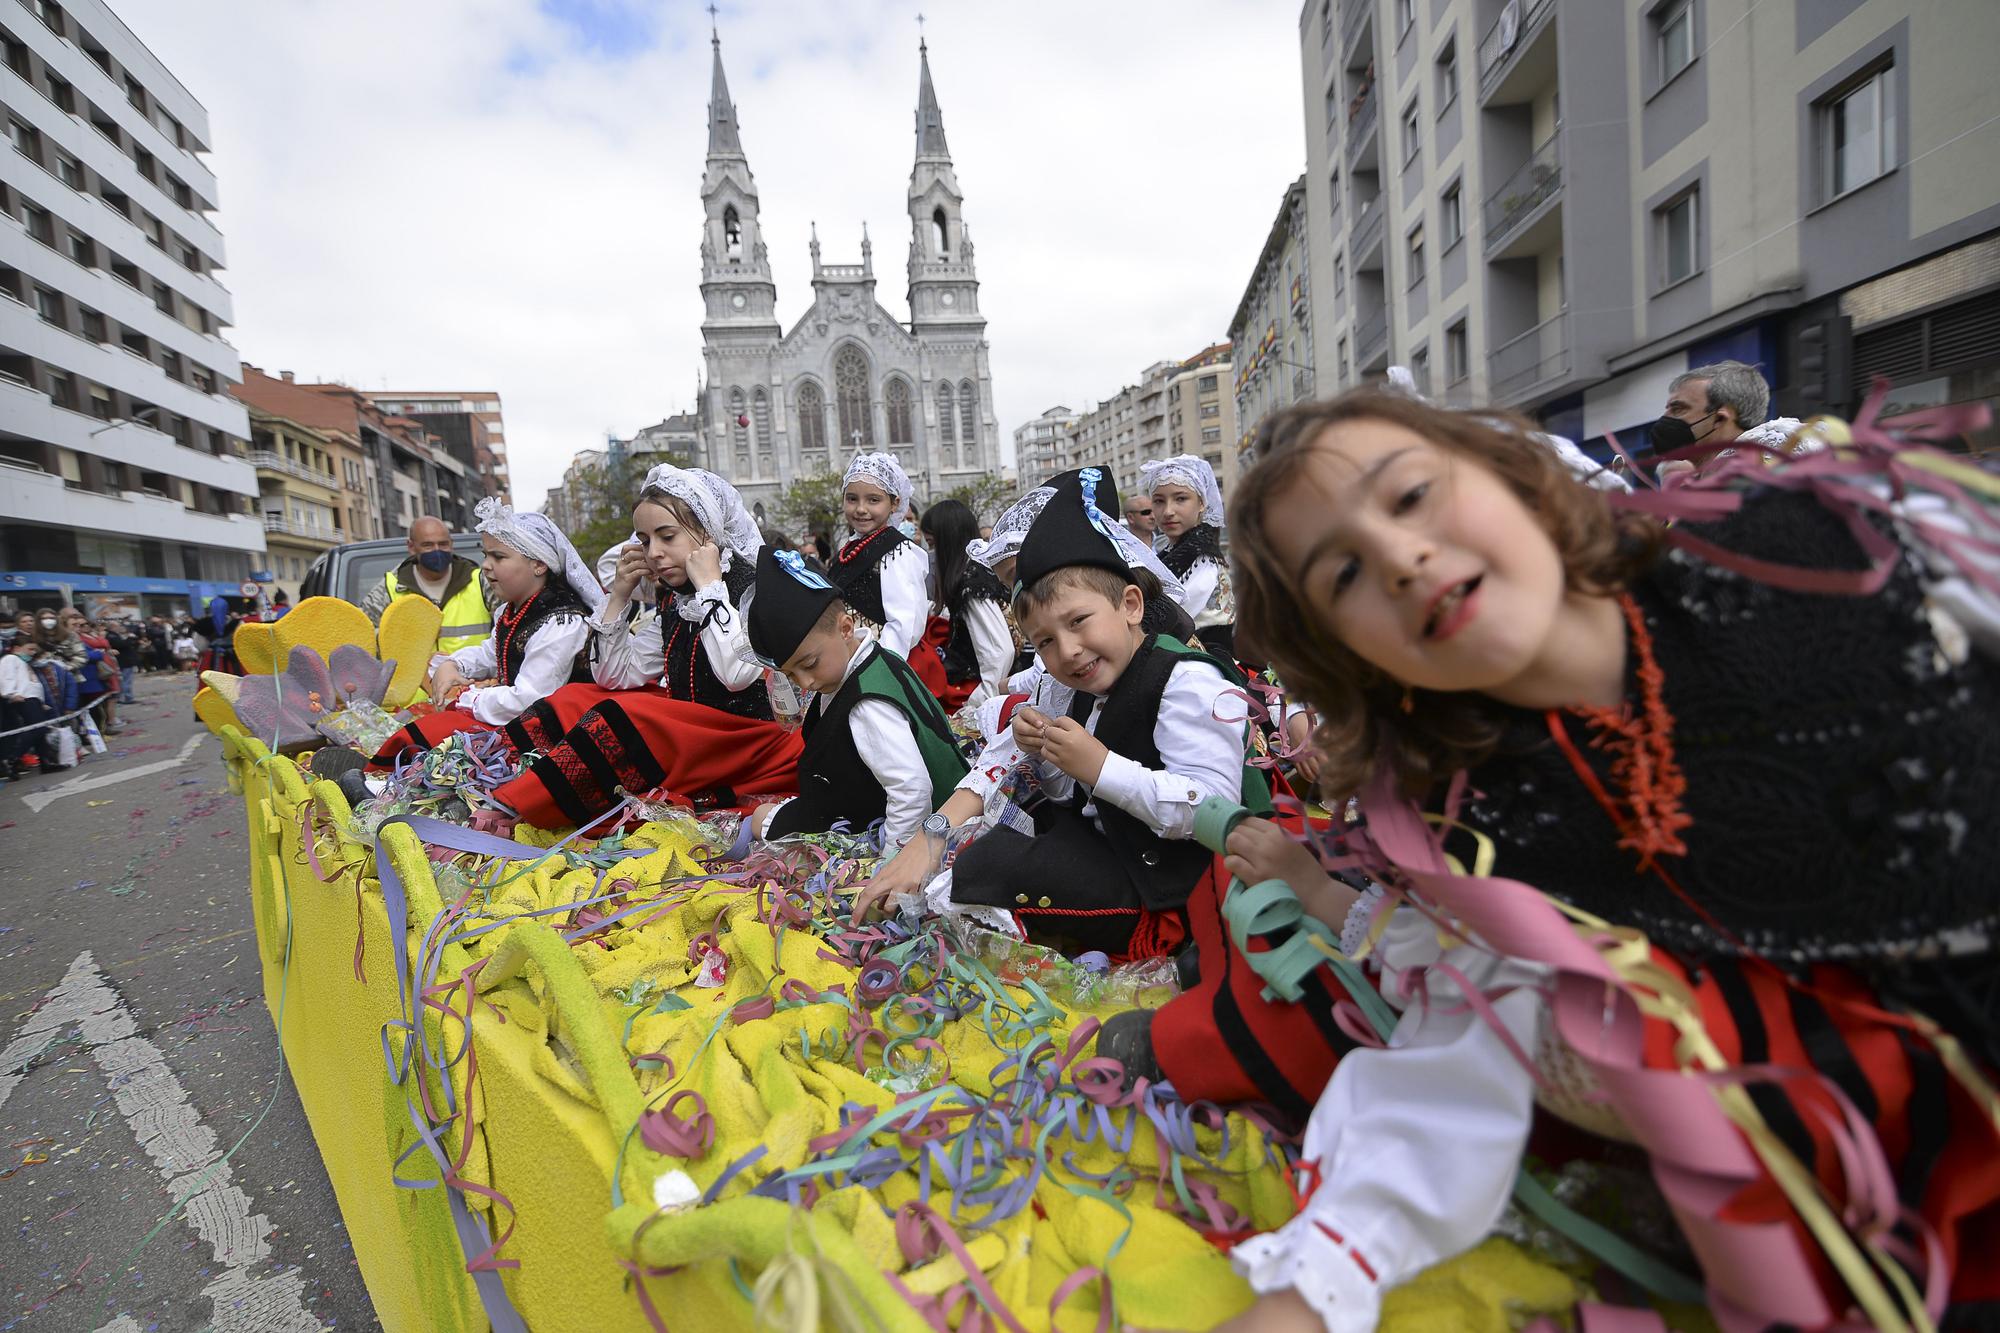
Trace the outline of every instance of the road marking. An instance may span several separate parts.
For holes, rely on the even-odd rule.
[[[188,737],[175,758],[153,762],[114,773],[71,779],[60,784],[23,795],[23,803],[32,811],[38,813],[51,803],[65,797],[100,789],[176,768],[184,764],[208,734],[204,732]]]
[[[99,1329],[95,1333],[143,1333],[142,1326],[129,1315],[122,1315]]]
[[[202,1122],[158,1047],[139,1035],[136,1020],[86,950],[76,958],[62,982],[48,992],[0,1056],[0,1108],[25,1076],[22,1068],[66,1030],[76,1027],[107,1080],[111,1095],[176,1202],[186,1201],[183,1220],[210,1249],[220,1272],[202,1291],[214,1300],[211,1328],[217,1333],[320,1333],[324,1326],[304,1305],[305,1277],[300,1267],[258,1278],[250,1268],[268,1264],[273,1226],[265,1216],[250,1213],[251,1198],[234,1182],[214,1132]],[[127,1326],[115,1320],[99,1333],[122,1333]]]

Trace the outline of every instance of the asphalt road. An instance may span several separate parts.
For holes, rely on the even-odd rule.
[[[110,751],[68,772],[0,784],[0,1116],[0,1329],[122,1333],[379,1328],[293,1083],[281,1074],[273,1018],[263,1002],[248,893],[244,807],[227,789],[218,744],[191,716],[192,677],[149,676]],[[65,793],[35,810],[25,798]]]

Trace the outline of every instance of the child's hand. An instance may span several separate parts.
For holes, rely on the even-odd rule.
[[[613,574],[610,595],[621,603],[628,600],[641,582],[650,575],[650,566],[643,546],[635,540],[627,542],[621,551]]]
[[[1315,725],[1311,715],[1302,712],[1293,715],[1285,724],[1284,733],[1288,746],[1296,749],[1291,761],[1300,778],[1309,788],[1316,786],[1323,760],[1318,750],[1310,744]]]
[[[887,916],[895,910],[895,900],[921,889],[931,876],[938,860],[930,838],[920,834],[914,838],[870,880],[864,883],[852,906],[851,917],[857,923],[868,921],[875,915]]]
[[[1326,1325],[1317,1312],[1293,1289],[1286,1289],[1259,1298],[1248,1310],[1216,1329],[1214,1333],[1322,1333]]]
[[[441,706],[446,703],[451,692],[463,683],[464,678],[457,664],[448,659],[437,666],[425,688],[433,701]]]
[[[1360,896],[1355,890],[1329,876],[1309,848],[1291,838],[1280,826],[1266,819],[1245,819],[1231,834],[1226,845],[1225,866],[1232,875],[1248,886],[1273,878],[1286,882],[1308,914],[1335,930],[1342,928],[1350,909]]]
[[[1016,744],[1025,752],[1039,758],[1043,756],[1042,738],[1049,725],[1050,719],[1035,708],[1023,705],[1016,710],[1011,725],[1011,730]]]
[[[1109,750],[1079,722],[1065,716],[1049,723],[1043,728],[1041,739],[1041,753],[1046,760],[1077,781],[1094,786],[1100,775]]]

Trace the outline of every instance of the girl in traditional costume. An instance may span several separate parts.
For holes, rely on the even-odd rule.
[[[594,683],[568,686],[527,709],[506,727],[518,750],[537,755],[520,777],[495,789],[493,796],[531,825],[548,828],[585,824],[617,803],[619,789],[635,795],[661,790],[700,808],[735,806],[746,796],[792,792],[801,744],[796,732],[776,723],[764,672],[748,643],[745,614],[763,538],[735,488],[712,472],[661,465],[648,472],[633,512],[634,535],[613,566],[608,599],[592,621]],[[655,579],[657,613],[634,614],[633,594]]]
[[[917,666],[922,659],[916,648],[923,638],[931,604],[928,585],[930,564],[923,547],[907,538],[898,526],[908,515],[912,489],[908,476],[894,457],[886,453],[857,454],[843,477],[842,512],[849,531],[827,569],[827,579],[865,626],[877,630],[883,647]],[[934,673],[933,693],[943,686],[942,668]]]
[[[991,570],[968,554],[968,545],[979,540],[977,518],[962,502],[948,498],[931,506],[921,518],[920,529],[931,548],[933,575],[931,614],[918,653],[940,659],[945,688],[933,691],[949,713],[1004,692],[1016,654],[1016,639],[1007,612],[1010,594]]]
[[[373,760],[376,767],[386,767],[405,750],[428,748],[452,732],[498,730],[565,684],[585,678],[582,656],[590,635],[588,619],[604,602],[605,593],[566,536],[544,515],[515,512],[506,502],[489,497],[476,507],[487,582],[505,601],[490,637],[473,646],[433,657],[426,689],[440,709],[409,724],[390,738]]]
[[[1185,454],[1141,464],[1140,490],[1151,496],[1156,524],[1166,541],[1159,551],[1161,559],[1182,586],[1181,605],[1194,620],[1196,632],[1205,648],[1226,658],[1232,658],[1235,614],[1221,541],[1225,513],[1219,486],[1212,467],[1198,456]]]
[[[1294,1221],[1234,1252],[1261,1300],[1239,1327],[1374,1328],[1383,1290],[1483,1239],[1508,1201],[1536,1105],[1581,1129],[1642,1148],[1724,1327],[1987,1327],[2000,1311],[2000,965],[2000,847],[1988,833],[2000,763],[2000,589],[1994,475],[1933,450],[1897,447],[1864,419],[1833,450],[1765,467],[1750,455],[1713,465],[1698,485],[1619,508],[1573,482],[1523,424],[1446,411],[1394,394],[1360,390],[1267,422],[1232,507],[1241,623],[1321,715],[1322,792],[1361,795],[1365,824],[1349,840],[1388,892],[1356,896],[1261,820],[1232,835],[1230,869],[1247,882],[1284,878],[1354,954],[1366,951],[1403,1018],[1388,1049],[1350,1048],[1323,1094],[1302,1146],[1317,1183]],[[1666,530],[1636,508],[1683,518]]]

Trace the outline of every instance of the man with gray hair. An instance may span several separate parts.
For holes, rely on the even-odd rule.
[[[1794,418],[1767,419],[1771,388],[1756,367],[1732,359],[1693,368],[1672,379],[1664,414],[1650,427],[1650,440],[1655,453],[1665,453],[1697,445],[1707,446],[1749,444],[1783,450],[1801,423]],[[1692,460],[1670,460],[1659,465],[1660,481],[1693,473],[1698,465]],[[1709,456],[1714,459],[1725,458],[1737,451],[1731,446]]]

